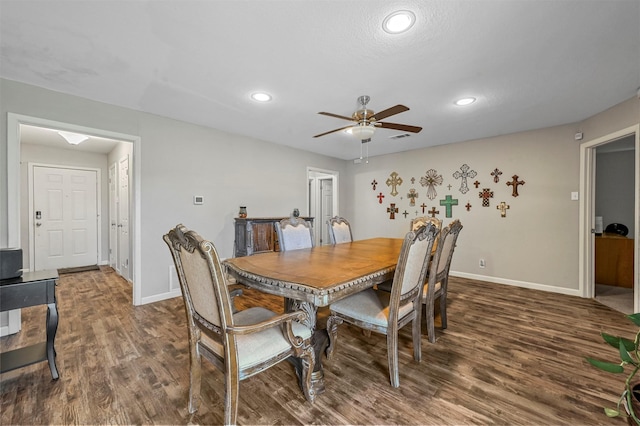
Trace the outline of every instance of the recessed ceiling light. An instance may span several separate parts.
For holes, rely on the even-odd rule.
[[[258,92],[251,94],[251,98],[256,101],[261,102],[267,102],[271,100],[272,96],[267,93],[261,92]]]
[[[456,105],[460,106],[464,106],[469,105],[475,102],[476,100],[477,99],[473,97],[469,97],[467,98],[463,98],[456,101],[455,102]]]
[[[396,34],[404,32],[411,28],[415,22],[416,18],[414,13],[406,10],[397,11],[389,15],[384,19],[383,24],[383,29],[387,32],[392,34]]]

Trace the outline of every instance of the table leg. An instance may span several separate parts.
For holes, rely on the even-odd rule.
[[[49,366],[53,380],[58,380],[59,376],[55,361],[56,355],[54,344],[58,325],[58,313],[56,303],[47,304],[46,334],[47,338],[46,349]]]
[[[305,324],[313,331],[312,340],[312,344],[314,348],[315,356],[315,365],[313,370],[311,387],[315,391],[315,395],[320,395],[325,391],[324,376],[322,361],[322,357],[328,344],[328,335],[325,329],[316,330],[317,312],[317,306],[311,303],[285,298],[285,311],[289,312],[297,310],[302,310],[308,313],[309,320]],[[297,371],[298,377],[302,377],[301,372],[301,363],[297,360],[291,360]]]

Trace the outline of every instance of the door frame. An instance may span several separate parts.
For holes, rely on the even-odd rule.
[[[311,199],[310,180],[315,182],[320,179],[330,179],[333,181],[332,216],[337,216],[339,213],[339,172],[336,171],[318,168],[307,166],[307,183],[306,187],[307,193],[306,207],[308,216],[314,216],[314,220],[316,224],[314,227],[314,236],[319,242],[317,230],[323,228],[317,225],[318,218],[316,217],[315,212],[310,211]]]
[[[97,216],[96,220],[97,230],[97,256],[96,261],[99,265],[102,253],[101,252],[102,237],[101,234],[102,221],[101,207],[101,170],[97,168],[75,166],[61,165],[42,163],[28,162],[28,175],[27,177],[29,213],[28,233],[29,237],[29,268],[31,271],[35,270],[35,243],[34,220],[34,167],[44,167],[61,169],[91,171],[96,172],[96,202]]]
[[[590,298],[595,297],[595,278],[594,273],[595,245],[592,231],[595,227],[595,149],[599,146],[635,134],[635,218],[640,217],[640,125],[637,124],[603,136],[593,140],[585,142],[580,145],[580,175],[579,190],[582,195],[580,199],[579,232],[579,290],[583,297]],[[634,292],[634,312],[640,312],[640,278],[637,272],[640,264],[639,242],[640,236],[640,223],[636,223],[634,227],[635,231],[634,240],[634,282],[633,286]]]
[[[129,257],[133,260],[132,286],[133,290],[133,305],[142,305],[141,242],[141,172],[141,138],[138,136],[78,125],[8,112],[7,117],[7,220],[8,232],[7,239],[8,247],[20,247],[20,184],[21,180],[20,171],[20,124],[45,127],[119,140],[133,144],[132,166],[133,170],[132,177],[134,183],[130,187],[131,195],[133,202],[130,206],[132,219],[130,221],[132,240],[132,252]]]

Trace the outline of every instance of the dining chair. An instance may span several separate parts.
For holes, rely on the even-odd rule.
[[[172,254],[184,300],[189,334],[190,368],[189,413],[195,413],[199,407],[202,369],[201,360],[202,355],[224,374],[224,424],[236,424],[239,394],[239,382],[263,371],[290,357],[298,358],[300,385],[307,400],[313,404],[316,395],[311,387],[311,377],[315,364],[315,356],[311,341],[311,329],[301,324],[309,315],[301,310],[279,315],[262,307],[253,307],[233,314],[226,276],[214,245],[209,241],[204,240],[196,233],[180,224],[163,236]]]
[[[423,289],[422,300],[424,305],[425,319],[429,343],[435,343],[435,300],[440,298],[440,306],[441,328],[446,330],[447,326],[447,314],[446,310],[447,300],[447,291],[450,268],[452,258],[458,237],[463,227],[460,221],[457,218],[441,231],[439,235],[436,250],[431,262],[427,277],[427,282]]]
[[[387,357],[390,380],[392,387],[399,387],[398,354],[398,331],[408,323],[412,323],[412,332],[414,360],[421,361],[421,296],[432,246],[438,231],[432,223],[406,234],[401,250],[394,275],[391,292],[377,291],[373,289],[367,289],[337,301],[330,305],[330,313],[326,323],[329,336],[329,344],[326,351],[327,357],[331,359],[336,348],[339,325],[345,322],[370,331],[386,335],[387,345]]]
[[[441,229],[442,225],[442,220],[439,219],[434,217],[423,216],[419,216],[411,220],[410,226],[410,230],[415,230],[420,226],[425,225],[428,223],[433,223],[439,231]]]
[[[334,244],[332,245],[353,241],[351,227],[348,221],[342,217],[336,216],[328,220],[327,222],[329,233],[330,244]]]
[[[279,242],[280,251],[286,251],[307,248],[311,248],[315,246],[313,231],[310,223],[301,218],[291,217],[274,223]]]

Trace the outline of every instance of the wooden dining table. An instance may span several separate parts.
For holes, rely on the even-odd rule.
[[[227,259],[224,263],[228,274],[240,283],[267,293],[284,297],[286,311],[301,309],[308,313],[308,326],[314,331],[313,342],[316,353],[316,364],[313,375],[312,385],[317,394],[324,392],[324,375],[322,369],[321,355],[327,344],[327,330],[317,328],[317,309],[328,305],[347,296],[392,279],[395,271],[402,245],[404,239],[390,238],[373,238],[334,245],[327,245],[306,249],[263,253],[250,256]]]

